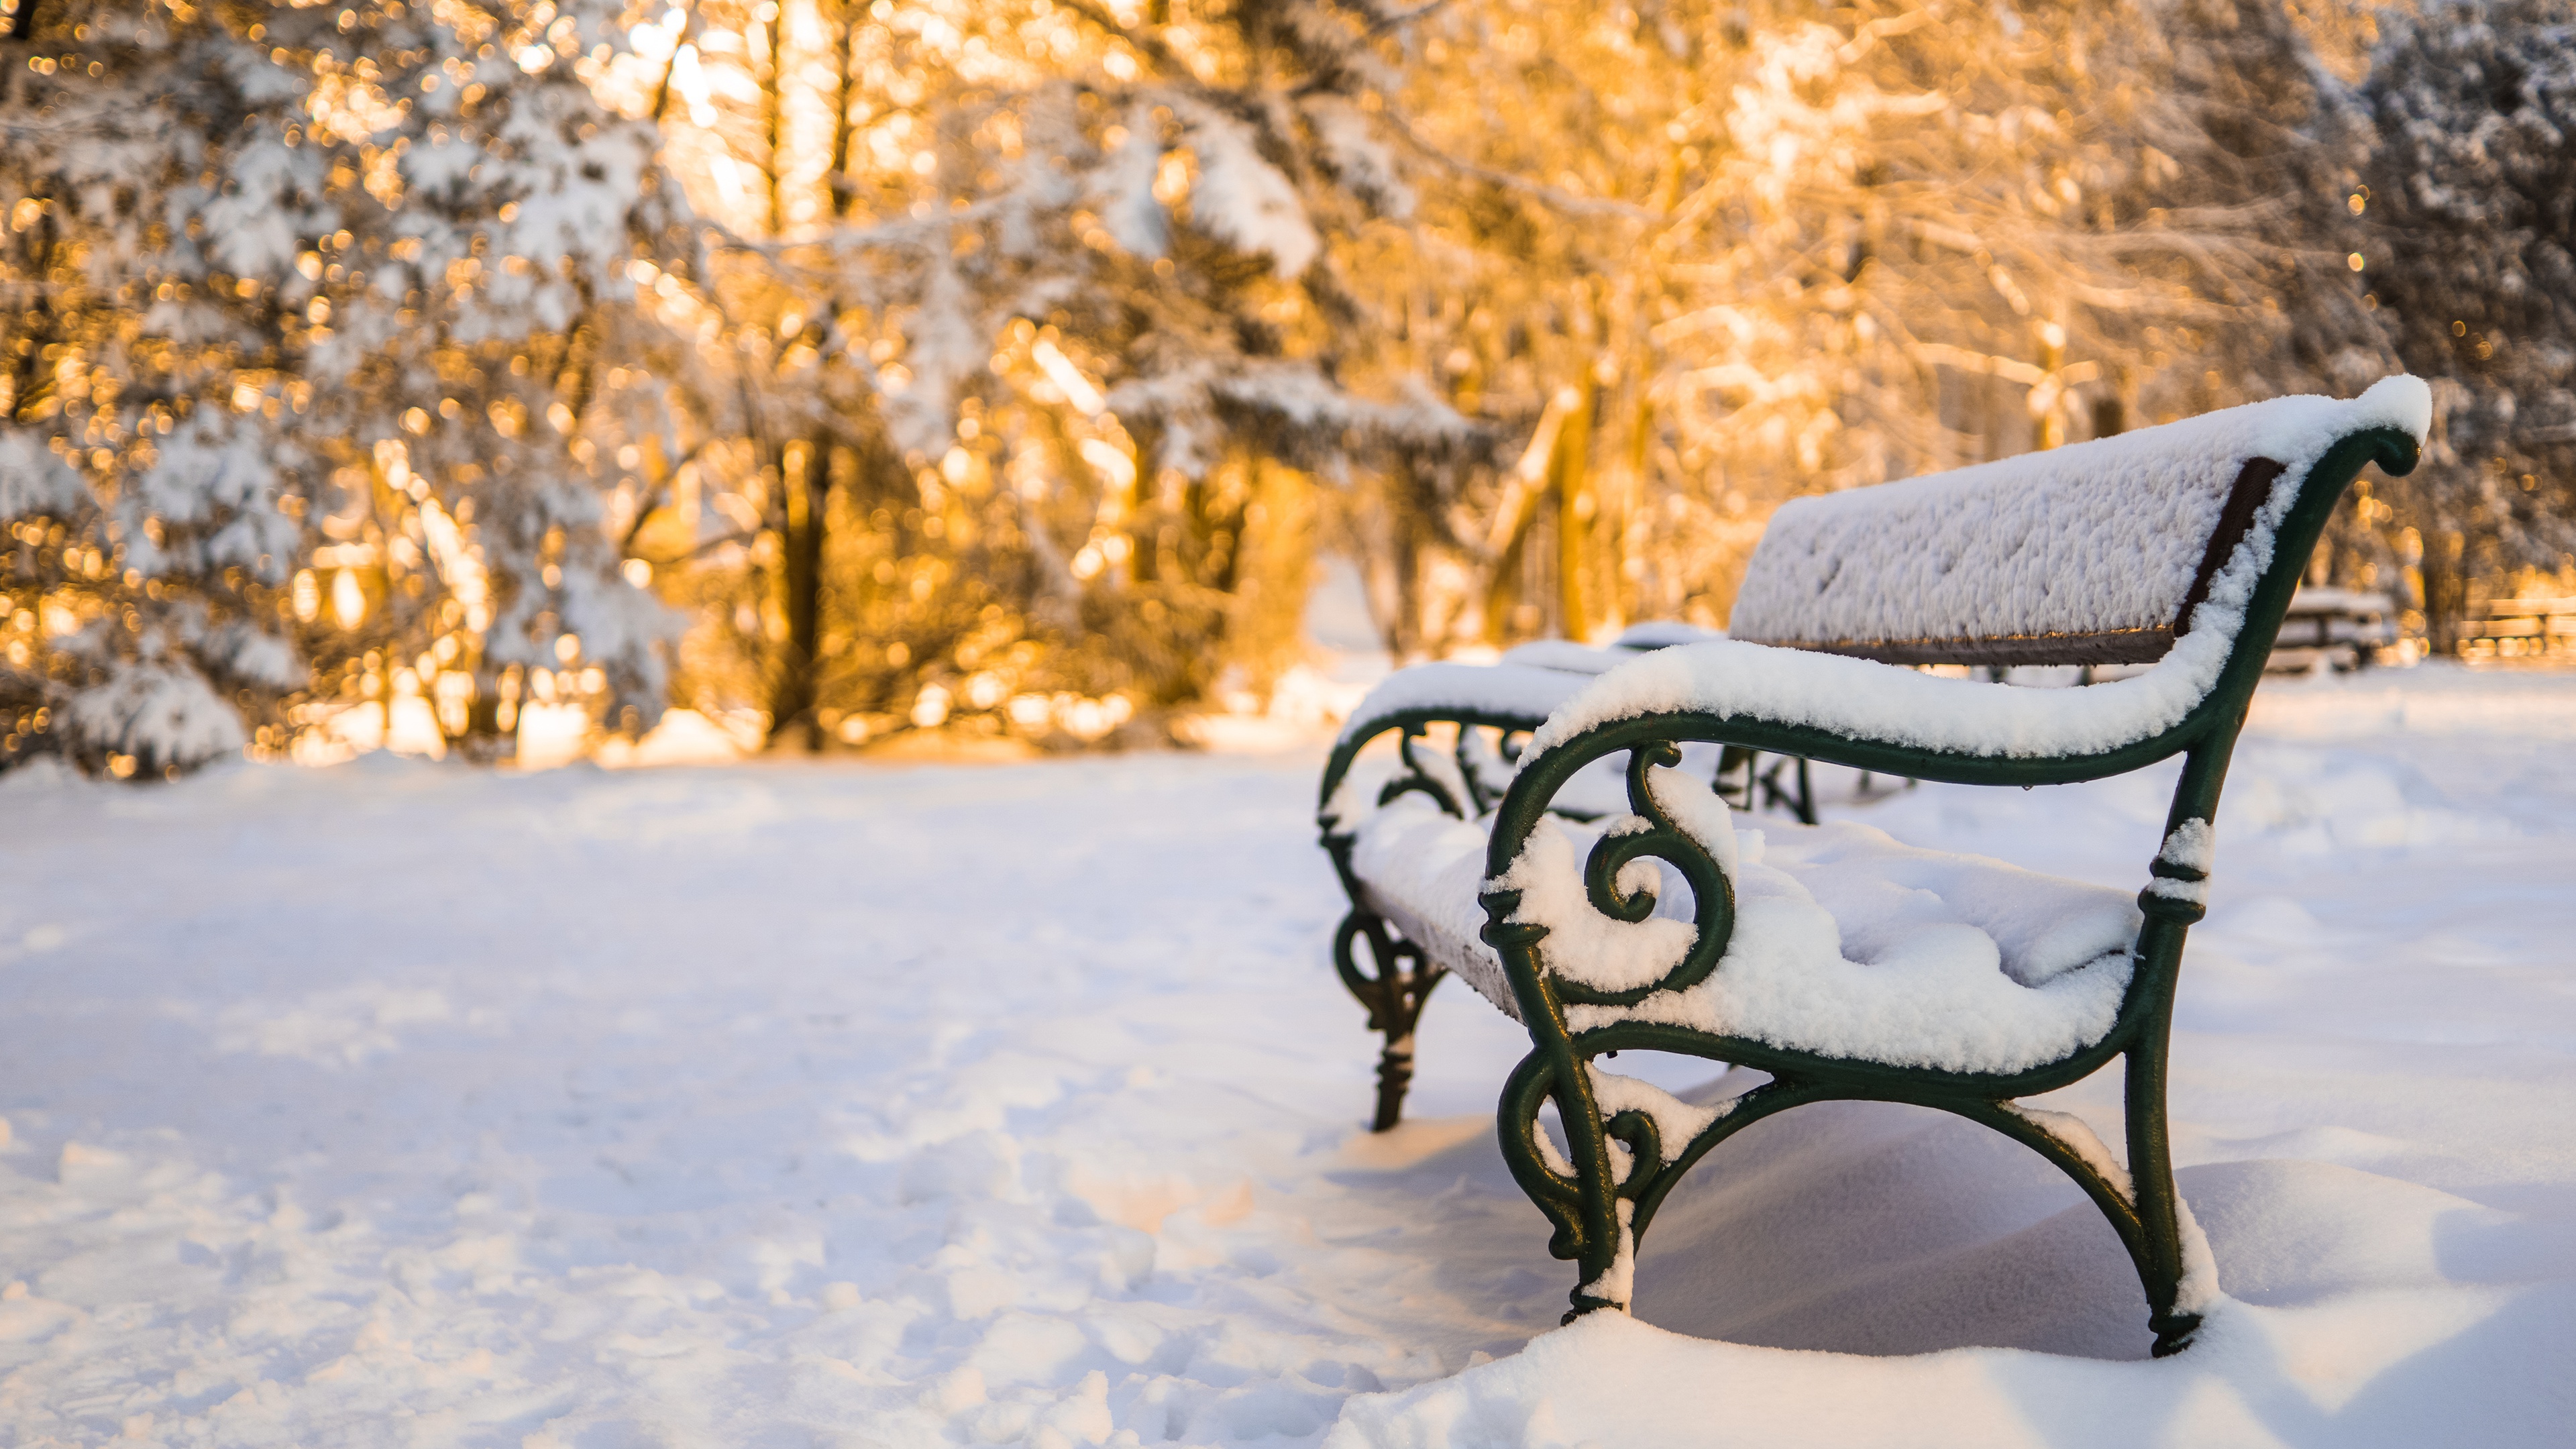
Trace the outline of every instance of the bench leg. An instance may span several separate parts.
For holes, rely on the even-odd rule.
[[[1355,909],[1346,916],[1335,936],[1335,965],[1346,986],[1367,1010],[1369,1028],[1384,1035],[1372,1132],[1385,1132],[1397,1126],[1414,1071],[1415,1035],[1423,1004],[1446,971],[1427,960],[1418,946],[1393,935],[1381,918]],[[1357,960],[1355,947],[1365,941],[1373,971],[1364,971]]]
[[[1752,814],[1758,806],[1753,768],[1757,757],[1755,751],[1743,746],[1725,745],[1721,747],[1719,763],[1711,783],[1712,791],[1732,809]]]
[[[2110,1222],[2132,1260],[2149,1307],[2154,1356],[2170,1356],[2188,1347],[2204,1319],[2198,1308],[2210,1288],[2209,1259],[2174,1185],[2165,1121],[2162,1053],[2140,1046],[2126,1058],[2130,1159],[2125,1171],[2082,1123],[2023,1108],[2012,1100],[1882,1092],[1779,1076],[1733,1100],[1722,1115],[1688,1142],[1664,1142],[1652,1115],[1632,1110],[1602,1113],[1592,1059],[1552,1032],[1533,1032],[1535,1047],[1507,1081],[1497,1113],[1503,1155],[1517,1182],[1555,1226],[1550,1253],[1578,1263],[1582,1276],[1563,1321],[1604,1309],[1629,1311],[1636,1251],[1662,1199],[1711,1148],[1760,1119],[1810,1102],[1839,1099],[1907,1101],[1952,1112],[2027,1145],[2075,1181]],[[1539,1113],[1553,1102],[1567,1141],[1562,1151],[1546,1135]]]
[[[1803,824],[1812,826],[1819,822],[1813,798],[1809,761],[1803,757],[1784,756],[1760,776],[1764,808],[1778,804]],[[1794,767],[1794,788],[1782,787],[1778,777]]]
[[[1409,1028],[1400,1035],[1389,1034],[1381,1051],[1375,1109],[1372,1117],[1371,1132],[1389,1131],[1400,1122],[1403,1104],[1414,1072],[1414,1033]]]
[[[1582,1275],[1561,1322],[1604,1308],[1625,1313],[1629,1306],[1634,1250],[1633,1203],[1624,1203],[1607,1152],[1608,1137],[1591,1088],[1588,1058],[1575,1056],[1562,1034],[1533,1030],[1534,1049],[1508,1078],[1498,1105],[1497,1124],[1501,1149],[1514,1178],[1555,1227],[1548,1249],[1554,1258],[1576,1262]],[[1554,1102],[1568,1147],[1560,1153],[1539,1118],[1542,1108]]]
[[[1576,1262],[1581,1276],[1562,1322],[1596,1311],[1630,1311],[1637,1250],[1661,1202],[1701,1158],[1731,1135],[1782,1110],[1835,1095],[1817,1084],[1779,1077],[1736,1098],[1694,1138],[1667,1141],[1654,1114],[1631,1107],[1604,1113],[1595,1084],[1613,1080],[1561,1038],[1534,1031],[1535,1048],[1508,1079],[1498,1107],[1498,1132],[1503,1154],[1516,1181],[1553,1225],[1551,1256]],[[1547,1136],[1539,1112],[1553,1101],[1567,1141],[1561,1152]],[[1622,1083],[1633,1100],[1638,1083]]]
[[[1767,768],[1761,765],[1762,754],[1747,747],[1724,745],[1711,789],[1733,809],[1751,814],[1777,806],[1804,824],[1815,825],[1818,819],[1812,791],[1809,761],[1802,757],[1778,755]],[[1793,783],[1783,784],[1783,774],[1792,775]]]
[[[2155,1332],[2154,1357],[2167,1357],[2188,1347],[2204,1319],[2198,1311],[2181,1305],[2194,1256],[2206,1260],[2173,1178],[2165,1098],[2165,1055],[2159,1042],[2154,1049],[2130,1051],[2124,1059],[2128,1156],[2141,1241],[2138,1265],[2150,1310],[2150,1328]]]

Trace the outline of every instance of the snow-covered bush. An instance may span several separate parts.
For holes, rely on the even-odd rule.
[[[295,499],[313,480],[311,454],[290,436],[312,393],[296,379],[270,296],[285,237],[334,225],[312,202],[323,159],[282,126],[301,87],[288,64],[196,12],[163,6],[54,3],[19,12],[19,39],[0,50],[0,476],[0,764],[59,749],[96,768],[121,759],[127,772],[191,766],[243,742],[242,703],[258,711],[304,679],[274,601],[303,552]]]
[[[656,426],[659,331],[638,319],[630,264],[640,250],[687,246],[677,193],[659,188],[652,126],[613,114],[589,90],[623,10],[597,0],[365,7],[50,0],[14,14],[0,43],[0,627],[0,763],[52,748],[188,766],[218,739],[203,710],[234,709],[236,733],[273,752],[335,709],[417,696],[453,742],[497,754],[516,690],[542,669],[548,694],[586,701],[613,726],[642,727],[660,712],[673,619],[624,575],[609,515],[621,459]],[[156,719],[180,732],[158,745],[135,733]]]
[[[173,775],[237,753],[247,741],[240,711],[214,691],[202,674],[184,662],[165,660],[114,665],[104,682],[68,694],[56,725],[65,751],[86,768],[123,776]]]

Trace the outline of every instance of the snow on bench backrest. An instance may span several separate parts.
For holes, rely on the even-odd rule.
[[[2333,441],[2365,429],[2397,426],[2421,440],[2429,424],[2430,392],[2419,378],[2388,377],[2350,402],[2304,395],[2251,404],[2132,433],[1885,485],[1793,500],[1776,511],[1751,561],[1727,630],[1736,639],[1856,655],[1894,663],[2149,663],[2166,653],[2220,568],[2244,545],[2268,550],[2274,489],[2297,486]]]

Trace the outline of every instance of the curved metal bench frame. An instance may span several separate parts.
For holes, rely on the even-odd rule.
[[[2171,1009],[2187,932],[2206,907],[2175,895],[2143,890],[2133,972],[2113,1025],[2099,1040],[2058,1060],[2013,1073],[1963,1073],[1828,1056],[1665,1024],[1628,1021],[1577,1033],[1566,1022],[1568,1004],[1624,1005],[1694,984],[1719,967],[1733,915],[1733,891],[1721,867],[1657,808],[1644,783],[1648,768],[1678,764],[1681,742],[1713,742],[1921,779],[1994,786],[2075,783],[2126,774],[2180,754],[2186,761],[2168,812],[2166,839],[2193,820],[2212,823],[2236,737],[2305,564],[2341,493],[2368,462],[2401,476],[2416,464],[2416,439],[2392,427],[2344,435],[2314,463],[2281,525],[2220,679],[2180,723],[2156,735],[2103,753],[2033,758],[1918,749],[1802,726],[1702,712],[1662,713],[1604,723],[1526,759],[1498,805],[1485,877],[1505,874],[1567,780],[1594,761],[1626,752],[1630,806],[1652,829],[1603,837],[1584,866],[1592,905],[1617,919],[1643,920],[1652,895],[1619,896],[1614,879],[1627,861],[1647,856],[1667,861],[1693,886],[1699,935],[1684,960],[1656,984],[1619,993],[1590,988],[1548,970],[1545,926],[1514,922],[1518,892],[1487,891],[1485,939],[1500,955],[1534,1048],[1507,1079],[1497,1113],[1502,1149],[1514,1178],[1552,1223],[1551,1254],[1578,1263],[1582,1277],[1566,1317],[1627,1305],[1621,1272],[1669,1191],[1716,1145],[1755,1122],[1809,1101],[1876,1100],[1934,1108],[1977,1122],[2027,1146],[2071,1177],[2109,1221],[2133,1262],[2147,1301],[2157,1357],[2186,1348],[2202,1319],[2181,1297],[2186,1271],[2183,1215],[2173,1182],[2166,1107]],[[1469,814],[1423,763],[1416,748],[1431,724],[1457,724],[1462,767],[1472,729],[1533,730],[1544,721],[1470,710],[1412,709],[1367,722],[1336,747],[1322,783],[1324,841],[1354,905],[1335,938],[1336,967],[1387,1039],[1374,1128],[1393,1127],[1410,1077],[1414,1026],[1443,970],[1371,912],[1350,863],[1353,841],[1331,806],[1360,749],[1382,733],[1401,731],[1406,766],[1379,800],[1420,789],[1463,818]],[[1601,1116],[1588,1064],[1618,1050],[1661,1051],[1750,1066],[1772,1074],[1686,1143],[1664,1144],[1652,1118],[1635,1110]],[[2082,1080],[2116,1057],[2124,1059],[2127,1172],[2118,1171],[2014,1102]],[[1560,1158],[1538,1120],[1544,1104],[1555,1103],[1568,1145]],[[2200,871],[2161,856],[2150,874],[2183,883],[2205,879]],[[1376,971],[1362,971],[1352,948],[1365,939]]]

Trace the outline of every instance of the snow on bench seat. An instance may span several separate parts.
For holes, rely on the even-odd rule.
[[[1700,985],[1624,1007],[1569,1006],[1568,1025],[1578,1031],[1625,1020],[1662,1022],[1840,1057],[1964,1072],[2010,1072],[2059,1059],[2099,1039],[2115,1022],[2141,917],[2131,894],[2030,872],[1993,859],[1913,849],[1868,826],[1839,821],[1813,827],[1770,823],[1733,829],[1737,918],[1719,967]],[[1360,821],[1351,864],[1376,910],[1507,1014],[1520,1014],[1499,958],[1480,937],[1487,823],[1459,820],[1412,795]],[[1633,925],[1590,913],[1581,929],[1602,936],[1570,960],[1629,957],[1620,975],[1649,981],[1682,957],[1694,935],[1689,888],[1668,864],[1638,860],[1629,869],[1659,871],[1654,915]],[[1531,844],[1544,869],[1569,878],[1611,822],[1547,821]]]

